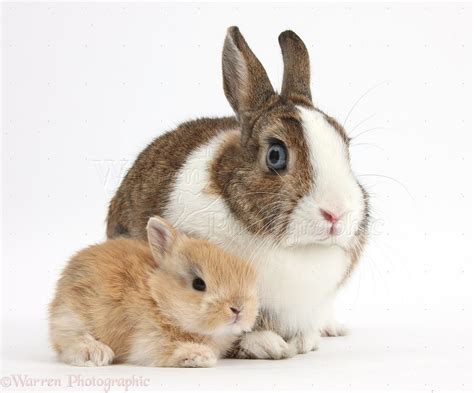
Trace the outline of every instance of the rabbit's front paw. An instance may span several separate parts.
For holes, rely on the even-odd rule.
[[[66,348],[61,354],[62,360],[76,366],[90,367],[105,366],[111,364],[115,356],[113,350],[105,344],[96,340],[87,334],[84,338]]]
[[[310,332],[312,333],[299,334],[289,340],[288,345],[289,343],[289,351],[295,354],[302,354],[317,350],[319,346],[321,338],[319,332]]]
[[[261,359],[280,359],[292,356],[288,345],[283,338],[273,331],[257,331],[245,334],[240,341],[240,350],[242,357]]]
[[[332,337],[345,336],[349,334],[349,330],[346,326],[341,324],[334,320],[333,320],[328,323],[327,323],[325,327],[321,329],[321,336],[326,337]]]
[[[206,368],[215,366],[217,359],[215,353],[208,347],[204,345],[200,344],[194,344],[190,343],[176,350],[175,355],[177,362],[177,367],[200,368]]]

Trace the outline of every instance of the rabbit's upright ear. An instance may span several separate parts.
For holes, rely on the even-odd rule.
[[[164,256],[169,253],[177,237],[177,231],[168,222],[161,218],[156,216],[150,218],[146,227],[149,246],[156,264],[160,265]]]
[[[284,73],[281,92],[281,96],[285,98],[289,98],[293,97],[307,99],[311,104],[312,98],[310,87],[310,62],[308,52],[306,46],[299,36],[292,31],[288,30],[281,33],[278,38],[282,53],[284,65]]]
[[[260,62],[251,50],[238,28],[234,26],[228,29],[224,45],[222,57],[223,80],[225,95],[241,122],[247,113],[260,109],[265,102],[275,93],[265,70]]]

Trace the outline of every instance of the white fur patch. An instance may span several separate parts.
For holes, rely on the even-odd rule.
[[[178,175],[174,189],[169,198],[169,204],[164,213],[164,217],[181,230],[188,234],[207,239],[221,245],[228,247],[233,244],[237,235],[246,237],[246,233],[227,208],[223,199],[212,194],[207,193],[206,189],[209,183],[209,175],[208,171],[209,165],[222,143],[234,133],[239,131],[227,131],[212,139],[208,144],[204,145],[189,156],[185,164]]]
[[[323,325],[327,318],[327,304],[337,284],[348,268],[350,260],[343,250],[335,246],[319,246],[315,245],[290,249],[282,248],[270,252],[266,257],[262,255],[259,260],[255,262],[260,272],[259,285],[260,302],[265,310],[276,315],[280,325],[280,333],[290,337],[300,332],[307,333],[317,330]]]
[[[334,244],[344,247],[348,247],[354,239],[354,235],[358,228],[364,213],[364,207],[363,194],[352,172],[346,146],[340,134],[331,126],[320,112],[302,107],[298,107],[302,120],[302,124],[309,151],[312,168],[315,174],[314,186],[310,193],[301,199],[293,212],[292,218],[288,230],[287,244],[292,245],[312,244],[316,243],[329,245]],[[328,236],[332,224],[325,220],[320,210],[322,209],[341,217],[335,226],[335,236]]]

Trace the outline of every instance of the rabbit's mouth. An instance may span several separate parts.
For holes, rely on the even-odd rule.
[[[232,320],[220,328],[216,330],[212,335],[216,336],[237,335],[239,335],[243,333],[251,331],[250,327],[245,326],[245,322],[243,325],[241,319],[241,317],[233,317]]]
[[[231,325],[236,324],[241,321],[242,317],[242,315],[240,314],[236,315],[235,315],[232,320]]]

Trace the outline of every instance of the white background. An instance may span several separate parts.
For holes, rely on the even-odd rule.
[[[152,386],[166,388],[361,388],[466,389],[471,387],[471,331],[472,237],[471,58],[471,8],[469,4],[261,4],[71,4],[4,4],[2,28],[2,376],[23,372],[41,378],[79,373],[83,376],[148,376]],[[222,91],[220,55],[227,26],[238,25],[277,89],[282,80],[282,61],[276,36],[289,27],[301,36],[309,48],[313,72],[312,88],[315,104],[341,121],[354,141],[352,152],[354,170],[371,193],[374,218],[371,241],[355,275],[339,297],[338,318],[353,328],[352,336],[324,340],[320,351],[285,361],[222,361],[214,370],[159,370],[118,366],[97,370],[72,368],[57,363],[47,341],[47,304],[52,299],[55,281],[70,255],[84,246],[104,239],[107,205],[125,171],[149,141],[180,122],[193,117],[230,115],[231,111]]]

